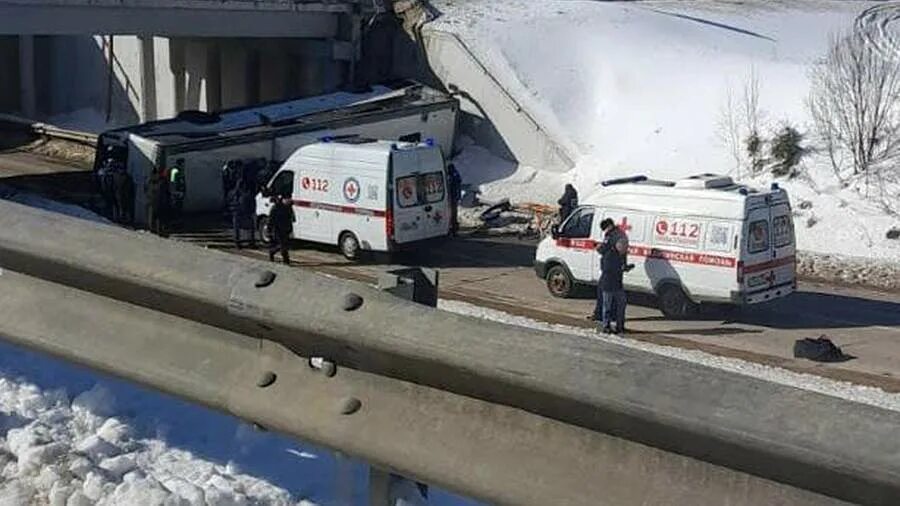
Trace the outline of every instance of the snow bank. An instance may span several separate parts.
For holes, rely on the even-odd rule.
[[[592,192],[599,180],[638,173],[667,180],[702,172],[717,172],[746,177],[746,170],[739,170],[723,125],[728,112],[740,115],[740,100],[752,73],[758,77],[761,130],[767,135],[785,121],[808,133],[811,124],[805,103],[809,90],[809,65],[825,53],[831,33],[852,29],[859,13],[878,2],[801,1],[697,2],[648,1],[630,2],[490,0],[432,0],[443,14],[432,26],[458,34],[504,86],[563,145],[578,156],[577,167],[566,173],[548,173],[532,167],[510,168],[508,162],[492,158],[482,148],[467,146],[456,162],[466,180],[481,186],[486,197],[550,203],[557,199],[565,183],[573,183],[583,195]],[[821,253],[900,259],[900,241],[888,241],[883,234],[900,220],[866,202],[854,188],[841,188],[819,160],[807,159],[808,178],[786,184],[793,195],[815,203],[817,225],[797,224],[799,247]]]
[[[0,505],[44,504],[73,506],[84,505],[308,505],[367,505],[367,465],[356,460],[340,458],[328,451],[278,435],[258,431],[237,419],[0,342]],[[457,506],[478,504],[432,489],[430,505]]]

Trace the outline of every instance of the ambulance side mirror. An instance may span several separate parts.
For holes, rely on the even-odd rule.
[[[553,239],[557,239],[559,236],[559,225],[555,224],[553,225],[552,225],[550,230],[551,236]]]

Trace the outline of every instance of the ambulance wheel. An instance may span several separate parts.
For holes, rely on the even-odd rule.
[[[546,280],[547,286],[549,291],[553,296],[561,298],[568,298],[572,296],[575,288],[575,283],[568,271],[563,265],[555,265],[548,270]]]
[[[269,236],[267,232],[269,217],[265,215],[261,215],[257,220],[257,228],[258,236],[263,244],[269,245],[270,241]]]
[[[660,289],[658,295],[659,307],[662,312],[667,318],[678,319],[682,319],[692,315],[697,312],[697,305],[691,301],[680,287],[676,285],[667,284]]]
[[[349,232],[344,232],[339,239],[339,247],[343,256],[349,260],[358,260],[361,252],[359,241],[353,233]]]

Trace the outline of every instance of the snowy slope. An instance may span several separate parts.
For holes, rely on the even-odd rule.
[[[0,506],[39,504],[79,506],[100,505],[359,505],[367,504],[367,465],[354,459],[336,457],[332,452],[274,434],[258,431],[239,420],[75,366],[0,342]],[[430,504],[446,506],[477,504],[432,489]]]
[[[539,167],[520,167],[512,177],[492,177],[513,172],[476,146],[466,149],[456,163],[465,177],[491,197],[509,196],[515,200],[554,202],[566,182],[573,182],[583,195],[592,191],[598,180],[637,173],[671,179],[702,172],[720,172],[746,178],[746,167],[740,169],[723,134],[726,112],[740,113],[740,101],[752,73],[758,77],[761,128],[766,135],[785,121],[808,133],[811,126],[805,102],[809,92],[809,65],[825,53],[831,34],[852,29],[859,13],[878,2],[817,0],[728,2],[690,1],[601,2],[572,0],[433,0],[443,15],[433,26],[458,34],[516,99],[567,147],[580,155],[576,168],[566,173],[548,173]],[[886,241],[884,233],[900,221],[865,201],[851,189],[841,189],[822,162],[811,157],[805,162],[811,179],[787,184],[789,191],[813,204],[816,224],[810,227],[798,222],[799,245],[804,250],[900,259],[900,241]],[[755,182],[768,184],[770,178],[760,177]],[[876,30],[891,30],[874,21]]]

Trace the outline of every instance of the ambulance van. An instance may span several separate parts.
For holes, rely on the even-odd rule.
[[[764,191],[737,184],[725,175],[701,174],[674,182],[651,180],[643,176],[607,181],[538,245],[535,262],[536,275],[545,280],[550,293],[558,297],[570,297],[578,285],[597,285],[600,274],[600,257],[596,250],[603,237],[599,222],[610,217],[629,237],[628,262],[635,267],[624,275],[625,290],[657,294],[660,308],[666,317],[681,318],[693,313],[701,303],[755,304],[787,296],[796,289],[795,241],[791,209],[787,193],[776,184]]]
[[[328,139],[301,147],[291,155],[273,176],[257,198],[257,225],[263,237],[271,207],[269,197],[273,195],[291,197],[296,219],[293,229],[293,237],[305,241],[337,245],[344,256],[352,260],[358,259],[363,252],[388,252],[426,240],[445,237],[450,233],[450,207],[444,159],[440,147],[429,140],[423,143],[404,143],[353,137]]]

